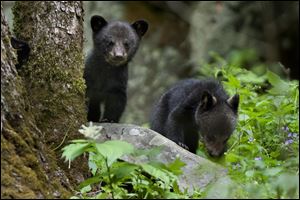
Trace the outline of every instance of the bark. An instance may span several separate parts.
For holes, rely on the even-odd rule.
[[[1,198],[66,198],[70,197],[73,187],[83,180],[82,172],[84,167],[78,160],[77,168],[67,169],[67,163],[63,163],[60,150],[63,143],[77,136],[77,128],[85,121],[84,98],[84,83],[82,77],[83,57],[82,53],[83,35],[83,11],[81,2],[16,2],[14,8],[14,35],[18,38],[29,42],[31,52],[28,63],[22,67],[20,71],[16,71],[16,54],[10,44],[11,34],[1,6]]]
[[[24,78],[26,82],[26,88],[30,96],[30,108],[39,126],[46,135],[46,142],[53,145],[58,142],[57,137],[62,138],[63,134],[70,128],[70,131],[77,130],[78,124],[84,122],[84,82],[82,78],[83,62],[83,15],[82,4],[79,2],[54,2],[34,1],[32,2],[17,2],[13,8],[14,20],[14,32],[18,38],[29,42],[31,49],[31,53],[28,65],[24,67],[21,74]]]

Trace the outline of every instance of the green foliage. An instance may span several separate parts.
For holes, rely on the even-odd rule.
[[[256,61],[255,51],[248,50],[239,52],[232,52],[226,60],[211,52],[214,59],[212,63],[205,64],[199,68],[201,77],[213,77],[220,80],[230,95],[237,93],[240,95],[239,120],[236,130],[228,142],[228,149],[224,156],[218,159],[209,157],[205,150],[204,144],[200,143],[197,154],[220,164],[227,168],[231,181],[225,179],[216,183],[209,184],[206,188],[195,188],[193,195],[188,195],[186,191],[180,191],[178,185],[178,177],[181,173],[181,167],[185,165],[178,159],[171,163],[164,164],[151,161],[147,163],[132,163],[118,161],[123,156],[131,156],[135,157],[146,156],[151,160],[159,153],[160,147],[148,150],[136,150],[128,143],[120,141],[110,141],[99,144],[92,140],[76,140],[64,148],[63,156],[70,161],[85,153],[89,153],[89,167],[93,176],[80,184],[80,193],[75,198],[213,198],[299,198],[299,81],[291,81],[283,79],[271,71],[264,65]],[[101,128],[85,127],[79,131],[90,137],[100,134]],[[250,71],[244,68],[245,63],[251,63],[254,70]]]
[[[181,169],[185,164],[178,159],[173,162],[166,165],[162,163],[153,162],[143,163],[131,163],[117,160],[124,156],[133,156],[137,157],[142,155],[151,157],[153,153],[159,151],[159,148],[148,150],[137,151],[130,143],[122,141],[107,141],[102,143],[98,143],[93,140],[73,140],[72,143],[63,148],[63,157],[70,162],[79,156],[85,153],[89,153],[89,167],[91,171],[92,177],[87,179],[80,184],[79,188],[80,192],[77,196],[73,196],[72,198],[153,198],[178,198],[187,197],[178,189],[178,178],[177,176],[181,174]],[[96,128],[84,126],[81,130],[82,133],[90,135],[92,131],[97,131]]]
[[[204,65],[200,70],[200,74],[205,77],[209,76],[217,78],[222,81],[225,88],[230,94],[239,93],[240,97],[239,114],[239,122],[235,132],[229,141],[229,147],[224,157],[216,161],[228,168],[230,177],[237,182],[234,186],[226,188],[233,194],[233,198],[295,198],[299,197],[299,85],[298,81],[293,81],[285,80],[269,70],[257,70],[264,73],[257,74],[240,67],[247,62],[252,61],[257,57],[252,54],[245,54],[245,52],[236,52],[226,61],[213,53],[214,62]],[[202,143],[198,151],[200,155],[208,157]],[[257,63],[256,69],[261,68],[268,69],[263,64]]]

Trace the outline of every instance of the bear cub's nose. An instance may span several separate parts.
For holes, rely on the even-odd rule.
[[[112,57],[113,55],[114,59],[119,60],[121,60],[125,58],[126,56],[125,52],[119,51],[114,51]]]

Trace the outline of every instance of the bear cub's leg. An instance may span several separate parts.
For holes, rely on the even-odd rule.
[[[124,110],[125,110],[127,98],[126,96],[126,92],[120,91],[116,91],[108,94],[107,95],[105,99],[105,108],[102,122],[112,122],[116,123],[119,122],[119,121]]]
[[[99,121],[101,115],[100,104],[100,99],[95,97],[92,97],[87,104],[88,104],[88,112],[87,119],[88,121],[97,122]]]

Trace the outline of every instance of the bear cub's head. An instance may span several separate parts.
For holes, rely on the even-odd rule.
[[[118,66],[123,65],[127,63],[131,60],[138,48],[140,40],[146,32],[148,28],[148,23],[143,20],[139,20],[131,24],[126,22],[118,21],[108,22],[101,16],[96,15],[91,18],[91,25],[93,33],[94,50],[101,56],[103,56],[106,62],[113,66]]]
[[[200,134],[201,134],[203,141],[210,156],[218,157],[222,155],[226,150],[227,141],[233,132],[236,126],[237,120],[238,109],[239,101],[239,95],[237,94],[225,100],[218,99],[208,91],[204,91],[201,97],[201,101],[197,108],[195,114],[196,124],[198,125]]]

